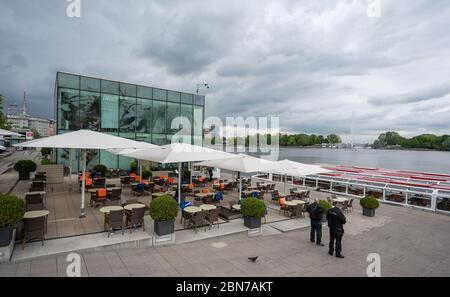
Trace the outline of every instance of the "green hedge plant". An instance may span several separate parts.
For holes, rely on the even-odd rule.
[[[0,194],[0,228],[8,227],[9,226],[13,226],[21,221],[25,212],[25,208],[23,200],[15,196],[3,194]]]
[[[151,171],[147,169],[143,169],[142,172],[142,179],[148,180],[149,179],[152,177],[152,171]]]
[[[103,177],[105,176],[107,171],[107,167],[105,165],[101,164],[96,164],[98,165],[93,166],[93,170],[96,172],[97,172],[101,173]]]
[[[326,215],[328,211],[332,208],[332,206],[328,201],[324,200],[319,200],[319,205],[322,206],[323,210],[323,214]]]
[[[30,160],[20,160],[14,164],[14,170],[18,172],[21,172],[28,173],[36,171],[37,167],[36,163]]]
[[[177,217],[178,211],[178,204],[176,200],[172,196],[168,195],[163,195],[152,200],[150,204],[150,214],[151,218],[155,221],[166,221],[173,220]]]
[[[368,209],[377,209],[379,206],[379,200],[374,197],[369,195],[361,199],[360,202],[361,207]]]
[[[241,204],[241,212],[244,217],[252,217],[259,218],[263,217],[265,213],[266,207],[263,201],[259,199],[251,197],[252,198],[245,198]]]

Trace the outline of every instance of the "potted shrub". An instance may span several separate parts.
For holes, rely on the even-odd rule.
[[[51,165],[55,164],[52,160],[48,159],[42,159],[41,161],[41,165]]]
[[[151,171],[147,169],[143,169],[142,172],[142,179],[147,180],[148,180],[152,177],[152,173]]]
[[[98,165],[93,166],[93,171],[97,173],[101,173],[101,176],[104,177],[106,176],[107,168],[105,165],[101,164],[96,164]]]
[[[13,229],[22,219],[25,212],[24,201],[15,196],[10,195],[0,194],[0,247],[8,246],[12,239]]]
[[[37,166],[36,163],[30,160],[20,160],[14,164],[14,170],[18,172],[19,174],[19,180],[29,180],[30,178],[30,172],[32,172],[36,171]]]
[[[41,155],[46,158],[46,157],[51,155],[53,150],[52,148],[47,148],[43,147],[45,148],[41,148]]]
[[[241,212],[244,218],[244,225],[250,229],[260,228],[261,224],[261,218],[265,215],[266,207],[263,201],[259,199],[250,197],[245,199],[241,204]]]
[[[375,208],[376,210],[379,206],[379,200],[374,197],[369,195],[365,197],[360,200],[360,204],[363,209],[363,215],[366,216],[372,217],[375,216]]]
[[[332,206],[328,201],[324,200],[319,200],[319,205],[322,206],[323,210],[322,222],[326,222],[326,215],[328,211],[332,208]]]
[[[154,231],[157,235],[161,236],[174,233],[174,223],[178,213],[178,204],[172,196],[168,195],[163,195],[165,196],[158,197],[152,200],[150,204],[150,210],[149,210],[151,218],[154,220]]]

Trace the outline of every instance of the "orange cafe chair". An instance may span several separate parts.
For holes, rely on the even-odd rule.
[[[225,186],[225,184],[224,183],[220,183],[219,189],[222,190],[224,190]]]
[[[100,200],[106,199],[107,194],[107,190],[105,188],[101,188],[97,190],[97,198]]]
[[[130,173],[129,176],[133,178],[136,177],[136,173]]]
[[[206,193],[205,194],[209,193],[208,189],[202,189],[202,193]]]
[[[142,179],[142,183],[147,184],[149,184],[149,180],[148,179],[144,179],[143,181]]]
[[[194,186],[192,183],[188,185],[188,189],[191,190],[193,190]]]
[[[174,179],[172,178],[168,178],[168,183],[172,184],[174,181]]]
[[[281,206],[285,205],[286,199],[287,198],[282,197],[280,199],[279,197],[279,202],[280,206]]]
[[[140,182],[141,178],[140,176],[136,175],[135,177],[134,175],[134,179],[136,182]]]
[[[87,187],[89,187],[93,185],[93,183],[92,178],[86,178],[85,185]]]

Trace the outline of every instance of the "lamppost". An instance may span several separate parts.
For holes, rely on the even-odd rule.
[[[200,87],[206,87],[204,88],[209,89],[210,87],[208,83],[206,82],[202,82],[204,83],[199,83],[198,82],[197,87],[196,93],[198,96],[199,92]]]

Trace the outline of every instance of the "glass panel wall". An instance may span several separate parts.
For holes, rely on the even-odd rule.
[[[193,123],[193,105],[181,104],[181,116],[185,118],[184,121],[186,121],[187,120],[190,125],[190,129],[186,127],[183,127],[183,133],[187,134],[185,133],[191,134]]]
[[[135,126],[137,118],[136,109],[136,98],[128,97],[120,97],[119,104],[119,128],[120,132],[135,132]],[[134,136],[131,138],[134,139]]]
[[[188,104],[193,104],[193,95],[191,94],[181,93],[181,103]]]
[[[167,100],[171,102],[174,102],[179,103],[180,101],[180,93],[178,92],[172,91],[168,91],[167,96]]]
[[[179,131],[181,122],[179,116],[180,118],[180,105],[181,104],[168,102],[167,105],[167,127],[168,133],[175,133]]]
[[[152,128],[153,126],[152,132],[158,134],[162,134],[166,133],[166,102],[155,101],[154,100],[153,105]]]
[[[81,129],[87,129],[97,131],[99,130],[100,122],[100,94],[98,93],[84,91],[80,91],[80,117]]]
[[[146,99],[142,99],[138,98],[137,101],[137,123],[136,132],[143,133],[151,133],[152,131],[152,100]]]
[[[63,89],[59,89],[58,96],[58,130],[79,130],[80,126],[79,115],[79,90]]]
[[[102,94],[101,101],[101,130],[108,132],[118,132],[119,124],[119,96],[116,95]]]
[[[119,95],[119,83],[117,82],[106,80],[102,80],[101,83],[101,89],[102,93],[107,93],[117,95]]]
[[[100,80],[98,79],[86,77],[84,77],[82,75],[80,85],[81,90],[85,90],[89,91],[100,92]]]
[[[141,86],[137,86],[137,97],[145,98],[150,99],[152,99],[152,88],[148,87]]]
[[[79,89],[80,85],[80,77],[77,75],[68,74],[64,73],[58,73],[58,86],[61,87],[71,88],[75,89]]]
[[[153,91],[153,99],[164,101],[168,100],[167,99],[167,92],[166,90],[158,89],[154,88]]]
[[[119,89],[119,93],[121,96],[125,96],[136,97],[137,93],[137,86],[135,85],[124,83],[120,83]]]

